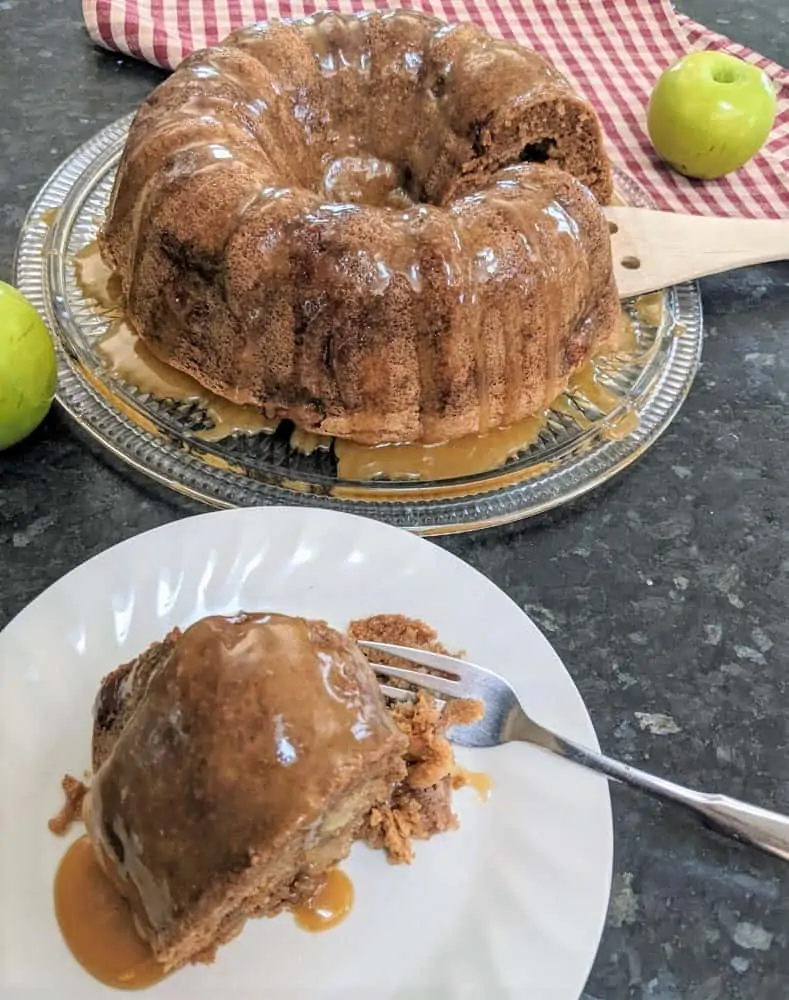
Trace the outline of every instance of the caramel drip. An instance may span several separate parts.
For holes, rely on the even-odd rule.
[[[560,296],[561,288],[554,286],[549,308],[545,311],[544,320],[546,324],[545,335],[545,361],[544,380],[545,392],[548,401],[556,396],[560,379],[561,337],[564,311]],[[535,265],[538,269],[538,280],[551,287],[550,273],[554,272],[558,275],[561,271],[561,250],[556,241],[555,227],[550,212],[552,205],[545,206],[539,214],[542,218],[534,227],[534,239],[541,239]],[[547,227],[547,221],[551,221],[550,238],[545,239]],[[581,280],[579,275],[576,280]]]
[[[57,206],[45,210],[41,213],[40,220],[45,226],[50,227],[55,223],[61,206]]]
[[[620,316],[620,322],[617,331],[615,332],[610,344],[610,352],[614,354],[621,353],[631,354],[635,352],[637,348],[637,340],[635,324],[632,318],[623,309]]]
[[[340,203],[352,203],[383,206],[403,210],[413,207],[413,202],[400,185],[398,173],[394,164],[373,157],[346,156],[332,159],[324,171],[323,180],[323,194],[330,201]]]
[[[120,316],[122,305],[122,288],[120,276],[109,268],[102,259],[96,241],[91,241],[78,251],[73,258],[76,282],[85,297],[93,300],[101,307],[102,311],[107,310],[110,314]]]
[[[547,411],[504,428],[446,443],[426,446],[410,444],[369,447],[341,439],[334,439],[334,452],[338,462],[338,478],[359,481],[385,478],[395,480],[434,480],[458,478],[486,472],[497,468],[535,443],[546,425]],[[278,424],[251,407],[239,406],[214,395],[188,376],[158,361],[124,321],[116,321],[96,348],[115,375],[144,392],[159,398],[196,402],[203,405],[214,426],[194,436],[206,441],[219,441],[233,434],[273,433]],[[603,413],[608,412],[622,400],[597,380],[593,365],[587,364],[571,381],[570,392],[582,396]],[[291,448],[307,455],[330,446],[332,439],[295,428],[290,437]],[[551,404],[551,409],[567,413],[584,429],[592,425],[563,395]],[[637,426],[637,416],[630,410],[628,422],[617,422],[617,429],[608,429],[609,436],[624,436]]]
[[[610,440],[620,440],[635,432],[639,426],[639,418],[635,411],[631,410],[627,410],[619,417],[614,421],[607,425],[604,432],[606,438]]]
[[[587,401],[603,414],[607,414],[622,402],[622,397],[601,383],[595,367],[591,364],[587,364],[572,376],[568,390],[568,395],[578,396]]]
[[[434,412],[434,401],[437,395],[436,376],[434,365],[438,349],[433,349],[432,339],[440,335],[440,324],[445,321],[432,307],[424,310],[415,310],[415,350],[418,376],[419,410],[424,425],[426,421],[424,415]],[[426,302],[431,302],[436,274],[440,273],[430,249],[429,239],[422,240],[416,235],[415,242],[417,249],[415,254],[420,272],[423,272],[426,291]],[[448,253],[445,262],[448,281],[457,277],[454,258]],[[433,220],[426,219],[429,226]],[[430,428],[423,426],[425,432]]]
[[[571,379],[567,393],[558,396],[544,411],[502,428],[480,435],[472,435],[449,442],[434,445],[394,444],[369,447],[348,440],[334,439],[334,452],[338,462],[338,477],[345,480],[362,481],[382,479],[400,481],[430,481],[461,478],[495,470],[536,443],[541,433],[546,429],[551,412],[567,414],[584,431],[595,424],[572,400],[576,397],[605,416],[622,403],[622,397],[602,383],[594,362],[588,362]],[[638,428],[638,416],[633,410],[625,410],[619,418],[604,431],[609,439],[623,438]],[[623,314],[622,325],[615,344],[615,350],[628,351],[636,347],[633,323]]]
[[[459,787],[470,787],[475,791],[481,801],[488,801],[494,786],[492,779],[487,773],[470,771],[463,768],[459,768],[456,773],[455,782]]]
[[[348,915],[353,905],[354,897],[353,884],[345,873],[336,868],[329,871],[321,888],[305,903],[292,908],[296,923],[301,929],[312,932],[319,932],[327,930],[341,923]]]
[[[84,970],[105,985],[119,989],[142,989],[160,981],[165,977],[164,969],[154,958],[149,946],[136,932],[130,905],[117,891],[98,864],[89,837],[83,836],[71,845],[62,859],[55,878],[54,893],[56,917],[65,942],[74,957]]]
[[[114,374],[143,392],[162,399],[199,403],[204,409],[213,426],[195,433],[194,437],[207,442],[217,442],[233,434],[253,435],[261,433],[273,433],[279,421],[270,420],[260,411],[252,407],[240,406],[210,392],[189,376],[159,361],[123,319],[112,324],[107,333],[97,345],[97,351]]]
[[[128,264],[125,271],[127,278],[127,286],[126,291],[128,299],[133,299],[135,285],[137,279],[139,259],[140,226],[141,220],[147,216],[149,198],[157,192],[157,174],[154,172],[147,178],[134,202],[129,214],[131,221],[129,244],[126,250],[128,254]],[[123,193],[122,186],[118,183],[121,167],[116,182],[115,191]],[[131,192],[125,192],[125,199],[131,200]],[[110,207],[112,215],[117,211],[113,203]],[[162,196],[160,187],[158,197]]]
[[[294,450],[308,457],[317,450],[330,450],[333,438],[306,431],[295,426],[289,439],[290,447]]]
[[[472,343],[476,389],[478,405],[477,414],[477,429],[483,435],[490,427],[490,413],[488,361],[483,326],[483,309],[481,300],[485,285],[477,280],[477,276],[474,272],[479,266],[478,262],[480,253],[484,254],[487,248],[470,245],[476,234],[472,226],[469,230],[457,226],[458,252],[461,262],[465,257],[470,263],[469,272],[463,275],[465,287],[463,297],[466,309],[465,325]]]
[[[648,293],[638,297],[635,302],[635,312],[639,320],[648,326],[655,327],[659,327],[662,321],[663,313],[663,294],[661,290],[656,292]]]

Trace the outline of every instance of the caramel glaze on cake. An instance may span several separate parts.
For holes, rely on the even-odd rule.
[[[167,972],[189,961],[211,960],[216,947],[239,932],[248,916],[269,915],[310,897],[329,868],[345,857],[373,807],[387,802],[407,772],[403,759],[409,741],[388,714],[375,677],[359,647],[324,623],[272,614],[205,618],[181,633],[176,630],[141,657],[104,678],[95,706],[94,777],[85,805],[86,825],[101,866],[131,904],[137,928]]]
[[[292,419],[298,427],[365,443],[443,441],[508,425],[542,408],[566,387],[569,377],[614,331],[619,314],[606,221],[600,208],[612,195],[612,177],[596,115],[545,58],[465,24],[452,27],[413,11],[355,15],[322,13],[300,21],[262,23],[234,33],[216,48],[194,53],[143,103],[131,128],[100,242],[101,254],[121,276],[129,321],[158,357],[229,400],[263,407],[269,417]]]

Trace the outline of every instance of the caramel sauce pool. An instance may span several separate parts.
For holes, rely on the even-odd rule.
[[[235,404],[206,390],[189,376],[159,361],[146,347],[126,322],[121,319],[116,321],[97,345],[97,350],[113,373],[140,390],[156,397],[186,402],[195,401],[202,405],[213,424],[211,428],[197,432],[194,437],[206,441],[217,441],[234,434],[246,434],[273,433],[279,421],[269,420],[255,408]]]
[[[475,791],[481,801],[488,801],[494,786],[492,779],[486,772],[474,772],[459,768],[458,775],[462,782],[461,787],[470,787]]]
[[[323,886],[307,903],[292,908],[296,923],[301,929],[312,932],[318,932],[330,929],[343,921],[351,910],[354,898],[353,884],[346,874],[335,867],[328,872]]]
[[[51,227],[54,223],[60,210],[59,205],[45,210],[41,214],[40,219],[47,227]]]
[[[394,479],[437,480],[457,478],[487,471],[501,466],[512,456],[535,442],[546,420],[540,416],[531,416],[508,427],[485,434],[473,435],[437,445],[396,444],[371,447],[359,445],[351,441],[335,439],[334,449],[338,462],[338,474],[342,479],[367,480],[378,478]]]
[[[620,397],[600,383],[594,363],[590,361],[573,376],[568,390],[547,409],[504,428],[436,445],[397,444],[366,446],[347,440],[333,439],[295,428],[290,440],[290,447],[309,456],[314,450],[334,448],[340,479],[360,481],[381,480],[419,482],[449,480],[484,473],[503,467],[508,460],[534,444],[545,427],[551,409],[567,412],[583,430],[593,425],[568,401],[568,394],[581,396],[604,415],[622,402]],[[115,321],[96,347],[110,371],[141,391],[161,399],[198,403],[203,407],[214,426],[193,435],[200,440],[214,443],[235,434],[251,435],[275,432],[279,421],[267,419],[258,409],[233,403],[208,391],[192,378],[155,358],[123,318],[119,280],[104,264],[94,241],[75,254],[76,281],[86,297],[91,298]],[[636,303],[636,313],[640,320],[657,325],[663,312],[662,293],[641,296]],[[609,348],[613,353],[634,351],[636,344],[633,322],[623,310],[619,333]],[[638,428],[637,413],[626,410],[605,433],[611,439],[623,438]]]
[[[61,860],[54,882],[55,913],[62,936],[73,956],[86,972],[105,985],[118,989],[137,990],[154,985],[166,977],[164,969],[154,958],[149,946],[136,932],[130,907],[98,865],[89,837],[83,835],[70,846]],[[333,868],[327,875],[324,885],[308,903],[292,908],[296,923],[303,930],[313,932],[328,930],[342,922],[351,910],[354,898],[353,884],[344,872]]]
[[[136,934],[130,908],[98,866],[89,838],[84,835],[70,846],[60,863],[54,882],[55,913],[62,935],[73,956],[88,973],[107,986],[129,990],[146,988],[162,980],[165,975],[163,968],[154,958],[148,945]]]
[[[75,280],[85,297],[94,299],[103,310],[109,311],[120,318],[122,289],[120,276],[114,272],[102,261],[96,242],[90,242],[74,255]]]

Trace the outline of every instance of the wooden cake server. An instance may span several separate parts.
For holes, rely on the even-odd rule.
[[[615,275],[621,299],[642,294],[685,281],[759,263],[789,259],[789,220],[757,220],[689,215],[633,207],[607,206],[605,212],[611,228]]]

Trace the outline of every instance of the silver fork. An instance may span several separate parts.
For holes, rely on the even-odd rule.
[[[612,779],[620,781],[660,799],[680,805],[694,814],[706,825],[731,838],[748,844],[789,861],[789,817],[723,795],[698,792],[630,766],[564,738],[543,727],[528,716],[513,689],[505,679],[486,669],[456,658],[435,653],[386,643],[360,641],[359,645],[371,653],[387,654],[450,676],[441,677],[414,670],[370,662],[373,668],[381,677],[397,678],[445,698],[466,698],[479,700],[484,704],[485,714],[481,720],[470,725],[454,727],[448,734],[453,743],[470,747],[490,747],[513,741],[528,742]],[[414,693],[384,682],[381,686],[386,695],[399,699],[413,697]]]

